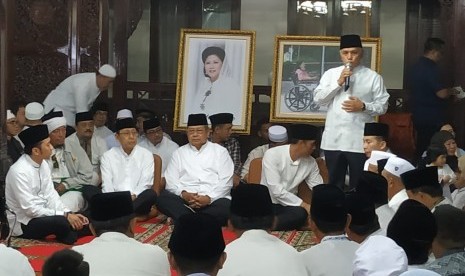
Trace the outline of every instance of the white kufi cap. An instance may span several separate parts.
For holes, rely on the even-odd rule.
[[[101,66],[99,70],[97,71],[102,75],[111,78],[115,78],[116,76],[116,71],[114,67],[108,64],[104,64],[106,65]]]
[[[373,150],[371,153],[370,158],[367,160],[369,164],[376,165],[377,167],[377,161],[381,160],[382,159],[387,159],[396,155],[393,154],[388,152]]]
[[[10,111],[12,110],[7,110],[7,113],[6,120],[8,120],[16,118],[15,115]]]
[[[269,128],[269,140],[276,143],[285,142],[288,140],[288,137],[286,128],[282,126],[278,125],[274,125]]]
[[[25,108],[25,115],[26,119],[31,120],[40,120],[44,115],[44,109],[43,105],[37,102],[32,102],[28,104],[27,104]]]
[[[117,112],[117,114],[116,119],[131,118],[133,118],[133,116],[132,112],[128,109],[122,109]]]
[[[385,170],[394,175],[398,177],[405,172],[413,170],[415,168],[411,163],[404,159],[395,156],[389,158],[384,168],[384,170]]]

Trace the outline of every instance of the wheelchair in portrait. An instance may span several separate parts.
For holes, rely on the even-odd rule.
[[[293,84],[289,91],[285,92],[284,99],[286,107],[290,110],[294,112],[300,112],[309,111],[314,112],[319,110],[320,106],[313,101],[314,97],[314,89],[318,86],[319,80],[299,80],[295,71],[290,72],[290,73],[289,79],[292,80]]]

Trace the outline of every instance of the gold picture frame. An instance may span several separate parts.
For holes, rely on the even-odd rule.
[[[188,115],[194,113],[204,113],[208,115],[225,112],[234,114],[233,132],[240,134],[249,134],[251,125],[251,114],[253,90],[253,76],[255,41],[255,31],[216,30],[182,29],[181,34],[179,53],[174,123],[173,131],[186,131]],[[222,55],[224,59],[218,57]],[[214,66],[220,64],[220,67]]]
[[[313,101],[313,91],[319,85],[319,80],[325,71],[331,68],[342,65],[339,54],[340,37],[310,36],[276,36],[275,42],[273,79],[270,112],[270,121],[274,122],[293,123],[298,122],[303,123],[324,124],[326,116],[327,107],[319,105]],[[362,60],[362,64],[378,72],[380,68],[381,48],[381,38],[362,38],[362,42],[364,53]]]

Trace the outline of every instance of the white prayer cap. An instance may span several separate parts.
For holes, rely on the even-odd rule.
[[[27,104],[25,108],[25,115],[26,119],[31,120],[40,120],[44,115],[44,109],[43,105],[37,102],[32,102],[28,104]]]
[[[394,175],[398,177],[403,173],[415,169],[415,168],[411,163],[404,159],[395,156],[389,158],[384,168],[385,170]]]
[[[117,112],[117,114],[116,119],[131,118],[133,118],[133,116],[132,112],[128,109],[122,109]]]
[[[400,276],[439,276],[441,275],[433,271],[424,269],[414,269],[402,273]]]
[[[273,142],[279,143],[282,142],[286,142],[288,139],[287,131],[285,127],[278,125],[274,125],[269,128],[269,140]]]
[[[45,115],[44,114],[44,119],[43,124],[47,125],[49,133],[53,132],[56,129],[63,126],[66,126],[66,120],[63,116],[63,115],[62,111],[55,111],[53,110]]]
[[[108,64],[104,64],[106,65],[101,66],[99,70],[97,71],[102,75],[111,78],[115,78],[116,76],[116,71],[114,67]]]
[[[403,272],[407,271],[408,267],[408,260],[405,251],[392,240],[387,237],[379,235],[374,235],[365,240],[357,250],[355,253],[353,276],[396,276]]]
[[[6,120],[8,120],[16,118],[14,114],[13,114],[11,110],[7,110],[7,113]]]
[[[373,150],[371,153],[370,158],[367,160],[369,164],[376,165],[377,167],[377,161],[381,160],[382,159],[388,159],[388,158],[396,156],[396,155],[393,154],[388,152],[382,151]]]

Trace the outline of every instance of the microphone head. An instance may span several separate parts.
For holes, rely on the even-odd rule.
[[[351,66],[351,62],[347,62],[346,64],[345,62],[345,68],[351,69],[352,65]]]

